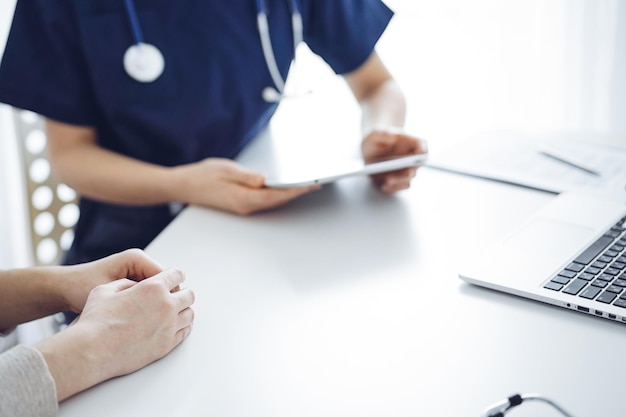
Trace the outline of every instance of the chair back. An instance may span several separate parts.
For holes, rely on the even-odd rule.
[[[79,213],[77,202],[77,196],[73,189],[59,182],[54,177],[46,154],[47,142],[44,117],[32,112],[13,108],[13,119],[16,133],[18,153],[21,158],[27,202],[28,213],[27,217],[30,231],[33,264],[38,266],[59,264],[66,250],[70,247],[73,240],[73,228],[78,221]]]

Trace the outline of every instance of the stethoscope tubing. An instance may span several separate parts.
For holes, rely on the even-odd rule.
[[[129,22],[133,35],[135,45],[143,44],[144,42],[143,34],[139,22],[133,0],[125,0],[125,6]]]
[[[257,15],[257,26],[258,30],[265,62],[275,87],[275,91],[270,91],[270,95],[278,99],[284,94],[286,80],[281,75],[273,49],[270,35],[268,18],[264,2],[264,0],[255,0]],[[136,46],[145,45],[143,33],[141,27],[133,0],[124,0],[126,12],[132,33],[134,43],[131,47]],[[290,6],[294,53],[294,60],[297,46],[303,41],[303,20],[296,0],[287,0]],[[130,76],[140,81],[135,75],[129,73]],[[268,101],[277,101],[277,100],[265,98]],[[267,89],[272,90],[269,86]]]
[[[273,49],[270,35],[269,26],[265,5],[263,0],[255,0],[257,12],[257,26],[260,38],[265,61],[269,72],[276,89],[276,94],[281,97],[284,93],[285,87],[285,80],[280,73]],[[298,7],[296,0],[288,0],[290,6],[294,54],[294,60],[295,58],[297,46],[303,41],[303,25],[302,16]]]

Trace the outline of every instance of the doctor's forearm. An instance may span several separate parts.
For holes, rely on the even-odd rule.
[[[81,195],[94,199],[113,203],[143,205],[159,204],[171,201],[170,190],[174,187],[169,180],[171,170],[165,167],[142,162],[105,149],[99,146],[95,129],[90,127],[78,126],[47,119],[46,128],[48,139],[48,157],[57,179],[75,189]]]
[[[392,78],[380,85],[380,86],[368,96],[360,100],[362,112],[362,130],[364,138],[370,132],[379,128],[389,129],[390,128],[402,128],[405,122],[406,108],[406,103],[404,95],[398,85]]]
[[[406,104],[404,94],[376,52],[374,51],[366,61],[358,68],[352,72],[345,75],[346,80],[362,109],[362,125],[363,137],[367,136],[370,132],[377,129],[386,130],[393,128],[400,128],[404,126],[406,109]]]
[[[66,149],[51,158],[53,169],[59,180],[74,188],[80,195],[97,200],[121,204],[142,205],[161,204],[171,201],[172,188],[169,168],[143,162],[114,153],[93,144],[75,146],[70,149]]]

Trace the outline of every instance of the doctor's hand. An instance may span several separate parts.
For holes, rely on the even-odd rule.
[[[248,170],[230,159],[209,158],[197,163],[181,166],[175,168],[179,186],[174,200],[184,202],[188,204],[210,207],[242,215],[246,215],[280,206],[300,196],[321,188],[316,186],[281,189],[266,188],[264,175]]]
[[[391,129],[379,129],[371,131],[363,140],[361,147],[363,157],[365,162],[369,163],[394,157],[425,153],[427,152],[427,145],[425,141],[404,133],[404,132]],[[413,167],[374,175],[371,176],[373,182],[385,192],[390,193],[409,188],[412,179],[416,173],[417,167]]]

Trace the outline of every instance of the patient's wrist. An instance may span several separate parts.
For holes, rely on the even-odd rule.
[[[42,353],[57,387],[57,399],[61,401],[112,377],[108,372],[109,355],[97,332],[77,324],[33,346]]]

